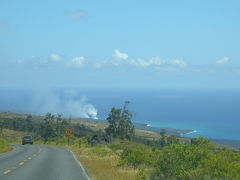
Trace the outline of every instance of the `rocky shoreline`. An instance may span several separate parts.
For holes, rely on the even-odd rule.
[[[165,127],[161,127],[151,126],[150,124],[146,124],[142,123],[134,122],[134,125],[136,129],[144,130],[153,132],[158,133],[163,129],[165,129],[168,136],[169,135],[175,135],[180,137],[184,137],[184,135],[193,133],[197,132],[196,130],[182,129],[171,128]],[[210,138],[211,142],[219,144],[231,146],[235,148],[240,148],[240,140],[236,140],[220,139],[211,139]],[[81,118],[81,120],[83,120],[93,122],[98,122],[107,123],[107,121],[105,120],[87,119],[89,118]]]

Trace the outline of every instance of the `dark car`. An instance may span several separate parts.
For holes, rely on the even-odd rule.
[[[33,144],[33,137],[28,135],[29,136],[24,136],[22,139],[22,145],[27,144]]]

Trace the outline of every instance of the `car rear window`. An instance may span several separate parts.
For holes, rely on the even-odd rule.
[[[24,138],[32,138],[32,136],[24,136]]]

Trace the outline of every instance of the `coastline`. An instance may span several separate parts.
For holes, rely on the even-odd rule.
[[[158,133],[163,129],[166,129],[166,134],[169,135],[175,135],[180,137],[185,138],[191,139],[191,137],[188,137],[184,135],[188,135],[193,134],[198,132],[197,130],[185,129],[178,129],[174,128],[164,127],[151,126],[150,124],[146,124],[137,122],[133,122],[134,125],[136,129],[144,130],[153,132]],[[207,138],[213,143],[225,145],[234,147],[235,148],[240,148],[240,140],[222,139],[215,139]],[[98,122],[107,123],[107,121],[106,120],[94,119],[82,118],[78,118],[79,120],[83,120],[91,122]]]
[[[160,129],[166,129],[166,133],[169,135],[171,135],[173,134],[180,137],[191,139],[191,137],[187,137],[186,135],[188,135],[193,134],[199,132],[196,130],[188,130],[172,128],[159,127],[151,126],[146,126],[146,124],[140,123],[134,123],[135,127],[138,129],[150,131],[158,133],[162,130]],[[213,143],[220,144],[224,145],[231,146],[238,149],[240,148],[240,140],[222,139],[217,139],[207,138]]]
[[[187,135],[195,133],[197,133],[197,130],[193,130],[184,134],[182,135]]]
[[[182,137],[182,136],[186,134],[190,134],[198,131],[190,129],[181,129],[165,127],[152,126],[149,124],[141,123],[137,122],[133,122],[134,125],[136,129],[144,130],[153,132],[158,133],[163,129],[167,130],[166,131],[166,134],[169,135],[174,135]],[[76,119],[83,120],[91,122],[97,122],[108,123],[107,120],[96,119],[84,118],[78,118]]]
[[[193,137],[189,136],[187,136],[196,133],[200,136],[199,131],[190,129],[181,129],[164,127],[152,126],[150,124],[135,122],[133,122],[136,129],[144,130],[154,132],[159,134],[159,133],[162,129],[166,129],[166,130],[167,135],[175,135],[184,138],[190,139]],[[240,148],[240,140],[231,139],[227,139],[221,138],[223,139],[208,138],[211,142],[219,144],[231,146],[236,148]],[[0,112],[0,118],[10,118],[7,116],[10,116],[12,118],[22,118],[28,115],[28,114],[11,113],[7,112]],[[91,122],[108,123],[107,120],[96,119],[82,118],[72,118],[75,120],[82,120]],[[33,115],[35,120],[36,119],[39,120],[43,118],[42,116],[37,115]]]
[[[135,122],[133,123],[135,127],[136,128],[141,130],[145,130],[154,132],[158,133],[163,129],[167,130],[166,131],[166,134],[169,135],[174,135],[182,137],[183,136],[186,134],[190,134],[196,131],[197,130],[185,129],[180,129],[167,127],[163,127],[151,126],[151,125],[142,123]]]

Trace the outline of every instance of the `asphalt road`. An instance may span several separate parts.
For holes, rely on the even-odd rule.
[[[75,158],[71,152],[67,149],[63,147],[50,146],[32,145],[13,145],[14,148],[10,153],[0,154],[0,180],[89,180],[89,179],[81,165]]]

